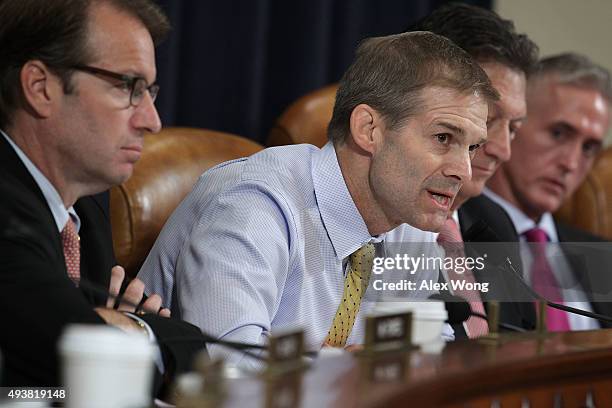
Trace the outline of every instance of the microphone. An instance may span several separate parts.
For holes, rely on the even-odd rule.
[[[504,265],[508,266],[514,277],[518,279],[522,285],[534,299],[544,302],[547,306],[567,312],[576,314],[594,319],[608,323],[612,323],[612,318],[608,316],[572,307],[550,301],[545,298],[535,291],[525,282],[523,278],[513,266],[509,258],[506,258],[506,261]]]
[[[612,318],[608,316],[556,303],[548,300],[532,289],[530,285],[525,281],[522,275],[514,267],[509,257],[505,256],[502,261],[497,263],[498,266],[502,266],[505,270],[510,270],[513,276],[530,295],[535,300],[543,302],[550,307],[567,312],[587,317],[608,323],[612,323]],[[490,227],[485,221],[479,219],[466,233],[466,242],[502,242],[499,237]],[[490,259],[494,260],[496,258],[492,257]]]
[[[219,339],[211,335],[204,332],[198,328],[202,337],[186,336],[169,337],[164,339],[156,339],[161,343],[174,343],[181,342],[202,341],[203,345],[210,344],[217,344],[241,352],[250,357],[260,360],[266,360],[266,358],[249,350],[258,350],[267,351],[267,345],[255,344],[236,342]],[[142,302],[136,304],[121,298],[121,295],[116,295],[111,293],[104,287],[96,283],[80,278],[79,286],[95,293],[101,296],[105,296],[115,300],[115,304],[123,303],[131,307],[138,308]],[[316,357],[319,352],[313,351],[304,351],[304,355],[308,357]]]

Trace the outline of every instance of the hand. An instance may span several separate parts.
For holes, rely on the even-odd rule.
[[[356,352],[363,351],[364,347],[363,345],[359,344],[353,344],[345,347],[345,350],[349,352]]]
[[[145,286],[143,282],[139,279],[135,277],[128,285],[124,293],[120,304],[118,310],[126,312],[136,312],[136,305],[139,305],[143,298]],[[112,309],[115,303],[115,299],[119,294],[125,275],[124,269],[120,266],[114,266],[111,271],[111,278],[108,292],[114,296],[109,297],[106,304],[107,308]],[[162,300],[160,296],[152,293],[142,305],[141,308],[144,312],[158,314],[163,317],[170,317],[171,314],[169,309],[165,308],[160,309],[162,304]]]

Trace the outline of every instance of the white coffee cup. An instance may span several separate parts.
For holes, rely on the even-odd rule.
[[[151,402],[152,373],[154,349],[147,338],[140,333],[129,334],[110,326],[96,325],[71,325],[65,331],[59,342],[59,349],[63,365],[63,383],[67,392],[67,407],[102,407],[133,408],[150,406]]]
[[[448,316],[443,302],[437,301],[416,301],[410,302],[390,300],[377,303],[372,312],[373,315],[377,315],[403,313],[412,312],[413,323],[412,327],[411,340],[412,344],[420,346],[426,352],[436,353],[441,351],[445,344],[442,334],[443,327]]]

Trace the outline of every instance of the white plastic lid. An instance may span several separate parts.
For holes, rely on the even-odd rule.
[[[154,349],[147,337],[139,333],[127,333],[111,326],[103,325],[89,325],[75,324],[67,327],[59,341],[59,349],[61,354],[81,353],[93,355],[116,356],[131,356],[139,358],[153,358]]]
[[[443,302],[429,300],[427,301],[415,301],[411,302],[395,301],[386,301],[377,303],[371,314],[379,316],[379,315],[412,312],[414,320],[446,320],[448,315]]]

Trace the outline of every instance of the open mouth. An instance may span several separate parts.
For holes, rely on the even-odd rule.
[[[452,202],[453,200],[454,195],[448,193],[428,190],[429,195],[430,195],[435,202],[440,206],[444,208],[448,208]]]

